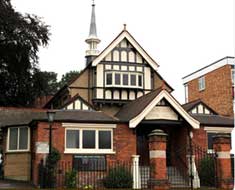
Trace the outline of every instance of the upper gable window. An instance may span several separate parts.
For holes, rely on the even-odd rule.
[[[198,79],[198,85],[199,91],[201,91],[205,89],[205,76],[201,77]]]
[[[123,85],[128,85],[128,77],[129,79],[128,75],[129,74],[123,74]]]
[[[132,51],[130,51],[129,54],[129,62],[133,62],[131,63],[135,62],[135,53]]]
[[[115,85],[120,85],[121,83],[121,77],[120,73],[115,73]]]

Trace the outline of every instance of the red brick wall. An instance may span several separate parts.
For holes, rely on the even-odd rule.
[[[230,65],[226,65],[222,67],[211,72],[206,74],[205,77],[205,90],[199,91],[198,88],[198,78],[188,82],[188,96],[189,102],[200,98],[202,100],[221,115],[227,115],[232,116],[233,114],[232,90],[231,71],[231,67]]]
[[[114,140],[113,138],[113,143],[114,151],[116,152],[115,154],[111,154],[106,156],[107,160],[107,162],[124,161],[129,162],[131,161],[131,156],[135,154],[136,154],[136,135],[133,130],[128,127],[128,125],[122,124],[118,124],[116,128],[114,129],[113,134]],[[33,180],[34,184],[38,184],[38,163],[39,165],[41,159],[43,159],[44,155],[42,154],[35,154],[35,142],[48,142],[49,138],[49,131],[44,129],[48,127],[48,123],[44,122],[40,122],[34,129],[33,131],[32,140],[33,141],[32,146],[32,153],[33,157],[32,161],[33,165]],[[60,162],[61,164],[70,162],[70,168],[71,167],[73,159],[73,154],[63,154],[64,152],[64,147],[65,141],[64,137],[65,133],[65,128],[61,126],[63,125],[60,123],[54,123],[53,126],[56,130],[53,130],[53,138],[52,142],[53,146],[54,147],[60,151],[61,155],[61,160]]]
[[[194,143],[198,146],[203,149],[206,149],[207,151],[207,133],[204,129],[204,127],[200,127],[200,129],[194,129],[193,132],[193,143]]]

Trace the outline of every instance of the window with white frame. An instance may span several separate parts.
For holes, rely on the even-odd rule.
[[[235,76],[235,69],[232,69],[231,72],[232,82],[233,87],[234,86]]]
[[[138,88],[142,88],[143,86],[143,74],[135,72],[125,73],[127,72],[106,72],[105,77],[106,78],[105,81],[106,81],[105,83],[107,87],[115,86],[116,87],[123,87]]]
[[[206,89],[205,88],[205,77],[203,76],[204,77],[200,77],[198,80],[199,91]]]
[[[7,150],[10,151],[28,151],[29,149],[29,128],[27,127],[11,127],[13,128],[8,128],[8,133]]]
[[[82,128],[66,128],[65,133],[66,133],[65,152],[72,153],[112,153],[113,151],[113,130],[111,129],[102,129]]]
[[[217,131],[214,132],[210,131],[212,132],[207,132],[207,148],[209,153],[212,153],[213,151],[213,137],[220,134],[225,134],[230,136],[231,139],[231,134],[230,133],[226,133],[216,132]]]

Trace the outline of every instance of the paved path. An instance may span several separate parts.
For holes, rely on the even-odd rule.
[[[0,189],[32,189],[33,187],[32,185],[28,183],[15,181],[11,180],[0,180]]]

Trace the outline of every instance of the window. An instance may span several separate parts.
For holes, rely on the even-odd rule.
[[[188,103],[188,84],[186,84],[184,85],[185,89],[185,103]]]
[[[141,87],[142,87],[142,75],[138,75],[138,86]]]
[[[83,130],[83,148],[95,149],[93,148],[95,148],[95,131],[93,130]]]
[[[126,85],[127,87],[128,83],[128,74],[123,74],[123,85]]]
[[[205,89],[205,77],[203,77],[205,76],[201,77],[198,79],[199,91],[200,91]]]
[[[12,128],[9,128],[8,131],[8,151],[28,151],[29,147],[29,128],[27,127],[16,127]]]
[[[115,85],[120,85],[121,83],[120,73],[115,73]]]
[[[99,149],[111,149],[111,131],[99,131]]]
[[[208,132],[207,135],[207,145],[209,154],[211,152],[213,152],[213,137],[220,134],[225,134],[231,136],[229,133],[220,133],[212,132]]]
[[[106,84],[108,85],[112,85],[112,73],[107,73],[106,76]]]
[[[66,133],[66,139],[67,137],[66,146],[68,148],[79,148],[79,130],[67,130]]]
[[[98,153],[112,153],[113,146],[112,144],[113,140],[112,129],[94,129],[72,128],[74,129],[67,128],[65,133],[66,135],[66,140],[65,145],[66,145],[65,149],[65,153],[93,153],[91,152]]]
[[[106,170],[106,159],[104,155],[75,155],[73,159],[73,169],[80,171],[102,171]]]
[[[132,74],[131,75],[131,86],[136,86],[136,75]]]
[[[235,69],[233,69],[231,70],[232,78],[232,84],[234,87],[235,75]]]

